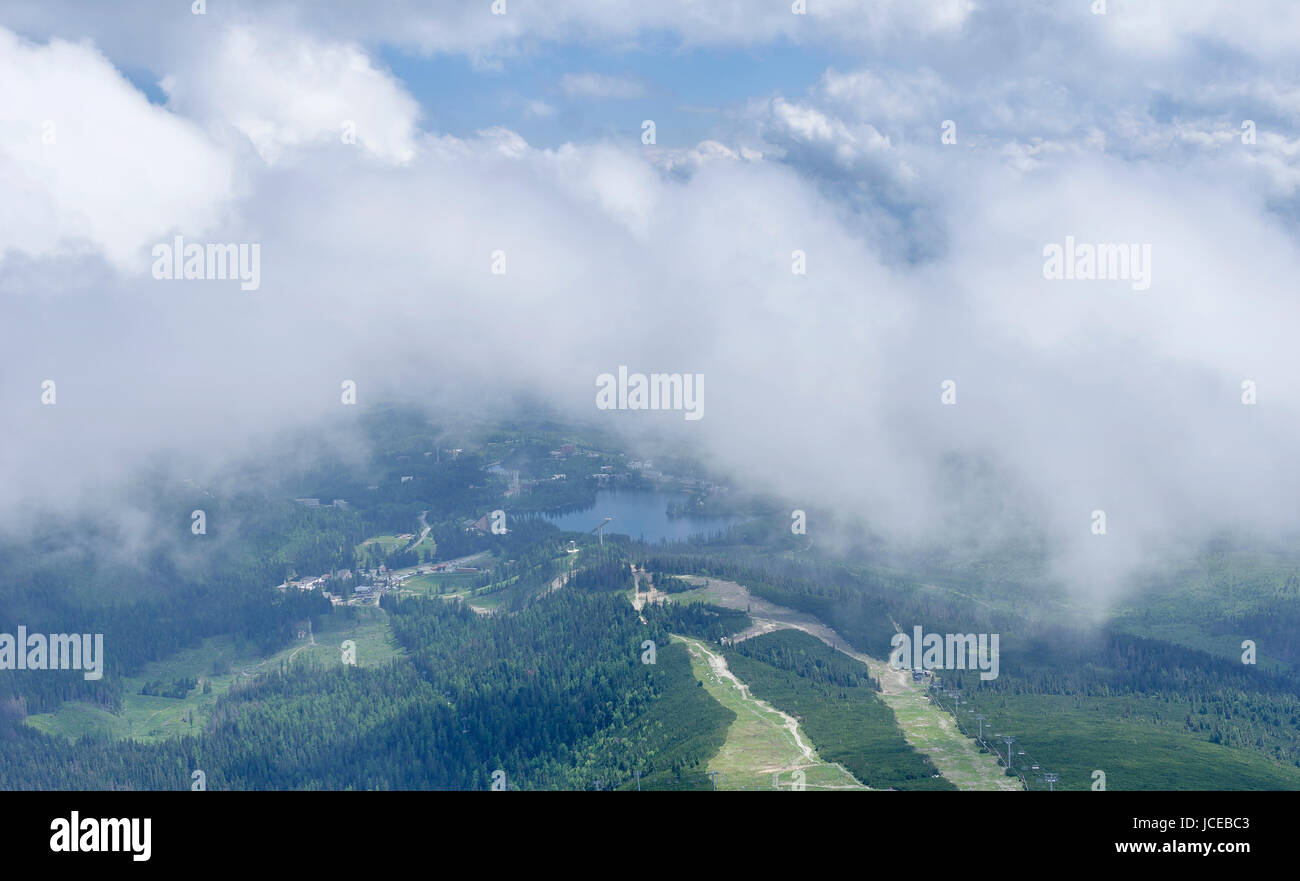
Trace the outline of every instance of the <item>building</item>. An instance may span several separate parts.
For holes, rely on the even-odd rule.
[[[303,505],[306,507],[320,507],[320,498],[298,498],[293,500],[299,504]]]

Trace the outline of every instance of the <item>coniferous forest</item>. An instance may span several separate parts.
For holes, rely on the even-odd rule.
[[[893,635],[920,622],[930,632],[1000,634],[1000,672],[989,682],[972,670],[944,670],[916,686],[997,773],[1036,789],[1047,766],[1075,769],[1069,785],[1086,788],[1092,768],[1110,767],[1127,788],[1288,788],[1300,782],[1300,676],[1284,635],[1300,568],[1276,553],[1208,551],[1187,565],[1207,590],[1174,607],[1164,600],[1178,585],[1157,575],[1146,606],[1087,625],[1049,614],[1051,593],[1022,558],[975,568],[861,552],[805,552],[782,535],[780,507],[758,498],[736,499],[731,528],[676,542],[634,540],[617,532],[565,532],[511,491],[519,469],[552,467],[539,455],[559,444],[540,429],[492,429],[465,437],[456,456],[409,456],[435,442],[426,416],[394,409],[374,423],[370,461],[284,473],[255,490],[219,493],[152,477],[134,489],[143,504],[165,513],[203,506],[212,528],[196,537],[180,515],[157,540],[124,555],[112,526],[89,518],[72,533],[51,518],[24,539],[0,543],[5,573],[2,631],[103,633],[103,678],[87,679],[77,670],[12,670],[0,675],[0,786],[6,788],[177,789],[200,769],[213,789],[708,788],[740,708],[716,690],[724,684],[688,640],[714,645],[751,696],[794,716],[820,756],[869,788],[943,789],[955,786],[914,742],[866,666],[796,628],[817,621],[863,657],[888,659]],[[1013,725],[1029,759],[1012,768],[972,724],[975,713]],[[1248,635],[1269,648],[1266,665],[1244,666],[1231,648]],[[1201,772],[1172,781],[1166,755],[1199,755]],[[1230,579],[1234,611],[1222,613],[1213,586]],[[338,644],[355,633],[362,664],[346,660]],[[1135,750],[1116,750],[1106,732],[1137,738]],[[623,460],[606,447],[585,468]],[[346,505],[295,502],[347,493]],[[680,519],[683,503],[670,500],[666,514]]]

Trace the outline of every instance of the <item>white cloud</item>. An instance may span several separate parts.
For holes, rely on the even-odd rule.
[[[525,106],[525,115],[531,118],[547,118],[555,115],[557,111],[555,107],[539,99],[534,99],[527,102]]]
[[[265,162],[274,163],[296,148],[321,143],[346,144],[345,133],[366,154],[380,160],[397,163],[409,162],[416,152],[418,105],[392,76],[376,68],[361,47],[348,43],[329,43],[277,31],[233,26],[220,34],[211,57],[197,57],[162,82],[171,106],[214,127],[231,126],[249,139]]]
[[[885,125],[900,121],[914,123],[919,120],[933,127],[942,101],[952,94],[951,90],[935,72],[929,70],[907,71],[876,71],[865,69],[843,72],[832,69],[823,74],[814,92],[819,99],[847,117]]]
[[[720,161],[759,161],[763,159],[762,151],[742,146],[738,149],[733,149],[716,140],[705,140],[691,148],[660,149],[650,153],[651,160],[663,170],[680,174],[690,174],[708,163]]]
[[[646,92],[644,84],[632,78],[592,73],[569,73],[561,78],[560,87],[566,96],[572,99],[630,99],[644,96]]]
[[[192,123],[150,103],[91,46],[54,41],[45,46],[28,43],[0,28],[0,80],[6,84],[0,110],[0,236],[4,255],[17,250],[39,257],[89,245],[126,270],[147,266],[137,252],[175,227],[198,231],[212,227],[223,215],[234,194],[234,164]]]
[[[451,384],[473,401],[501,389],[530,389],[590,417],[592,378],[616,365],[707,373],[708,417],[697,424],[655,423],[762,485],[859,514],[889,537],[930,539],[948,523],[983,541],[1005,531],[1011,508],[1052,533],[1083,570],[1111,579],[1157,537],[1237,526],[1263,534],[1294,527],[1300,367],[1286,337],[1300,317],[1287,286],[1300,272],[1295,221],[1285,210],[1297,187],[1298,138],[1287,124],[1296,83],[1248,56],[1220,67],[1222,45],[1244,45],[1263,24],[1237,24],[1217,43],[1213,17],[1148,19],[1166,35],[1125,62],[1124,3],[1108,19],[1016,4],[853,4],[826,3],[801,22],[781,3],[759,13],[724,4],[559,5],[549,19],[526,4],[495,21],[477,6],[399,12],[338,7],[293,27],[292,6],[269,24],[228,32],[215,16],[187,59],[169,64],[170,111],[148,105],[94,50],[63,43],[34,48],[6,42],[4,81],[24,86],[2,110],[10,169],[1,181],[5,240],[39,259],[0,263],[3,291],[60,292],[47,314],[14,309],[2,373],[26,378],[0,391],[0,407],[23,414],[41,377],[58,375],[68,407],[18,425],[0,459],[0,476],[15,499],[82,474],[84,448],[112,450],[103,467],[119,470],[133,450],[182,449],[206,456],[277,426],[337,415],[338,380],[357,378],[365,401],[396,392],[418,398]],[[386,33],[438,48],[527,51],[536,40],[636,35],[679,14],[672,28],[698,42],[883,40],[868,69],[827,73],[803,97],[757,96],[729,119],[736,129],[683,150],[649,149],[633,139],[537,149],[512,129],[489,127],[468,138],[418,133],[410,97],[359,48]],[[211,224],[235,178],[249,187],[222,229],[263,242],[263,289],[257,296],[108,275],[93,256],[55,260],[59,244],[78,234],[109,259],[124,260],[160,229]],[[1044,281],[1042,245],[1065,237],[1153,244],[1153,289]],[[49,163],[35,127],[51,108],[81,116],[77,162]],[[940,465],[950,452],[991,463],[1003,493],[967,495]],[[324,146],[351,115],[370,163]],[[1249,147],[1235,133],[1254,105],[1278,115]],[[1113,528],[1103,549],[1088,533],[1088,513],[1106,508]],[[188,114],[211,131],[240,130],[259,153],[207,134],[174,114]],[[1245,408],[1236,397],[1242,378],[1260,381],[1260,406]],[[117,418],[91,419],[77,401],[113,401]],[[958,380],[958,406],[939,405],[939,381]],[[939,144],[941,120],[958,121],[958,145]],[[791,251],[807,253],[808,275],[790,273]],[[507,275],[488,271],[494,250],[507,253]],[[356,27],[357,45],[326,36]]]
[[[547,45],[565,43],[601,47],[638,48],[645,35],[670,36],[686,47],[750,46],[785,40],[804,46],[883,47],[903,39],[956,37],[967,26],[977,9],[973,0],[872,0],[817,0],[808,4],[808,15],[792,15],[790,0],[772,3],[701,3],[696,0],[661,0],[652,4],[635,0],[551,0],[544,2],[508,1],[506,15],[492,15],[490,3],[397,2],[367,5],[347,3],[326,4],[309,0],[228,0],[210,5],[207,16],[190,16],[187,9],[159,15],[155,0],[128,0],[108,6],[69,0],[8,0],[0,21],[27,32],[62,32],[69,29],[98,38],[112,55],[129,50],[139,60],[174,67],[207,29],[251,21],[273,23],[278,29],[328,42],[357,41],[370,46],[385,45],[468,55],[480,69],[490,69],[509,57]]]
[[[869,124],[850,127],[838,118],[828,115],[809,105],[789,102],[777,97],[770,105],[771,125],[767,131],[775,131],[797,142],[828,147],[840,163],[849,164],[865,154],[886,151],[890,146],[890,140]]]
[[[1127,2],[1113,0],[1111,14],[1096,17],[1108,40],[1125,49],[1146,52],[1177,53],[1195,42],[1216,43],[1252,55],[1294,54],[1300,47],[1300,7],[1289,0],[1251,0],[1237,4],[1226,4],[1212,0],[1158,0],[1154,2]]]

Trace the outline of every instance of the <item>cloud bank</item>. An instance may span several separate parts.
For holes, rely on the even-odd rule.
[[[504,17],[462,6],[436,13],[398,5],[374,15],[277,3],[232,15],[137,17],[147,38],[94,11],[66,24],[55,5],[16,5],[1,18],[0,75],[12,84],[0,106],[0,288],[8,329],[0,404],[12,419],[0,460],[8,526],[35,500],[78,499],[163,452],[211,473],[289,427],[341,424],[340,382],[355,380],[362,403],[392,396],[477,402],[532,391],[577,415],[682,437],[739,478],[813,507],[832,509],[899,543],[978,547],[1014,540],[1028,524],[1052,538],[1059,572],[1081,590],[1107,596],[1158,547],[1232,530],[1245,537],[1279,537],[1294,531],[1300,472],[1294,461],[1300,388],[1294,346],[1299,88],[1276,64],[1296,47],[1289,3],[1256,3],[1258,17],[1226,16],[1220,4],[1111,4],[1106,16],[995,3],[816,5],[808,16],[682,5],[560,4],[553,16],[513,1]],[[787,38],[828,54],[849,46],[887,46],[867,65],[828,64],[817,82],[735,103],[713,139],[691,148],[663,147],[629,136],[538,149],[504,123],[461,138],[439,131],[406,85],[376,60],[383,43],[506,59],[558,40],[583,44],[670,30],[685,45],[749,45]],[[619,368],[705,375],[707,418],[595,410],[596,377]],[[149,249],[177,234],[192,242],[259,243],[262,287],[248,293],[229,280],[154,280]],[[1126,278],[1055,280],[1043,276],[1045,246],[1073,242],[1150,246],[1150,288],[1139,290]],[[124,73],[135,63],[160,73],[161,101],[151,102]],[[636,98],[600,79],[572,79],[571,96]],[[41,405],[41,383],[57,381],[57,405]],[[1107,534],[1094,535],[1094,510],[1106,512]]]

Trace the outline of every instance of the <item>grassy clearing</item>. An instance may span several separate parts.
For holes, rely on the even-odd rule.
[[[341,643],[347,639],[355,640],[357,663],[362,666],[376,666],[396,658],[398,649],[388,627],[385,612],[373,607],[355,607],[355,618],[345,618],[341,611],[322,618],[313,646],[309,637],[297,639],[274,655],[262,656],[239,646],[229,637],[214,637],[163,660],[146,665],[137,675],[125,679],[122,711],[115,714],[97,705],[80,702],[67,702],[54,712],[29,716],[25,723],[46,733],[75,739],[85,735],[150,742],[200,732],[218,698],[237,683],[251,681],[255,676],[310,659],[322,664],[342,663]],[[168,682],[189,676],[201,681],[184,699],[139,694],[140,688],[147,682],[160,679]]]
[[[674,635],[672,639],[684,641],[691,655],[691,663],[694,674],[711,696],[737,716],[727,730],[726,739],[717,754],[709,761],[708,770],[718,772],[717,788],[729,790],[764,790],[789,789],[795,780],[795,771],[803,771],[807,789],[867,789],[841,767],[821,760],[815,750],[802,751],[783,715],[749,697],[732,679],[719,675],[709,661],[710,656],[722,658],[716,650],[695,639]],[[802,744],[809,744],[807,737],[800,733]]]
[[[509,598],[505,590],[483,594],[469,598],[469,594],[465,594],[471,608],[482,611],[496,612],[504,607]]]
[[[402,582],[402,589],[427,596],[452,595],[463,595],[469,592],[473,586],[473,582],[477,575],[468,573],[435,573],[412,577]]]
[[[367,548],[374,546],[386,554],[405,547],[415,538],[414,534],[400,536],[392,534],[381,534],[367,539],[355,546],[355,552],[360,557]]]
[[[1123,696],[1103,697],[1021,694],[1005,701],[998,697],[972,695],[971,707],[988,715],[998,730],[1017,735],[1017,746],[1036,759],[1050,763],[1050,770],[1061,775],[1056,789],[1090,790],[1095,769],[1105,772],[1107,790],[1300,790],[1300,769],[1272,761],[1254,751],[1214,744],[1183,730],[1182,722],[1189,705],[1175,702],[1163,705],[1162,722],[1152,724],[1150,700]],[[1032,789],[1047,788],[1033,773],[1027,774]]]
[[[672,602],[687,603],[704,603],[723,606],[728,606],[727,597],[718,587],[700,587],[695,589],[667,595]],[[689,577],[683,580],[698,581],[702,583],[705,579]]]
[[[818,638],[828,645],[867,665],[872,676],[882,683],[883,693],[879,696],[893,711],[904,737],[913,748],[929,758],[942,775],[960,789],[999,790],[1020,789],[1019,780],[1005,777],[992,754],[981,753],[976,743],[959,732],[951,715],[927,701],[923,686],[912,682],[910,673],[891,670],[885,662],[856,651],[834,630],[812,616],[783,607],[753,595],[742,585],[724,580],[685,575],[686,580],[701,584],[701,588],[672,596],[676,602],[681,597],[691,597],[693,602],[708,602],[732,608],[748,610],[757,625],[771,628],[794,627]]]
[[[926,753],[917,751],[904,737],[892,708],[882,701],[869,680],[867,665],[836,650],[811,635],[794,629],[784,629],[745,640],[726,650],[727,664],[749,686],[752,694],[795,718],[824,758],[848,769],[856,778],[877,789],[954,790],[954,784],[941,776]]]
[[[998,790],[1015,791],[1023,789],[1018,779],[1006,776],[993,754],[982,752],[976,741],[961,734],[950,714],[933,705],[919,688],[901,693],[881,694],[881,699],[892,709],[904,735],[913,748],[930,759],[946,779],[962,790]]]

